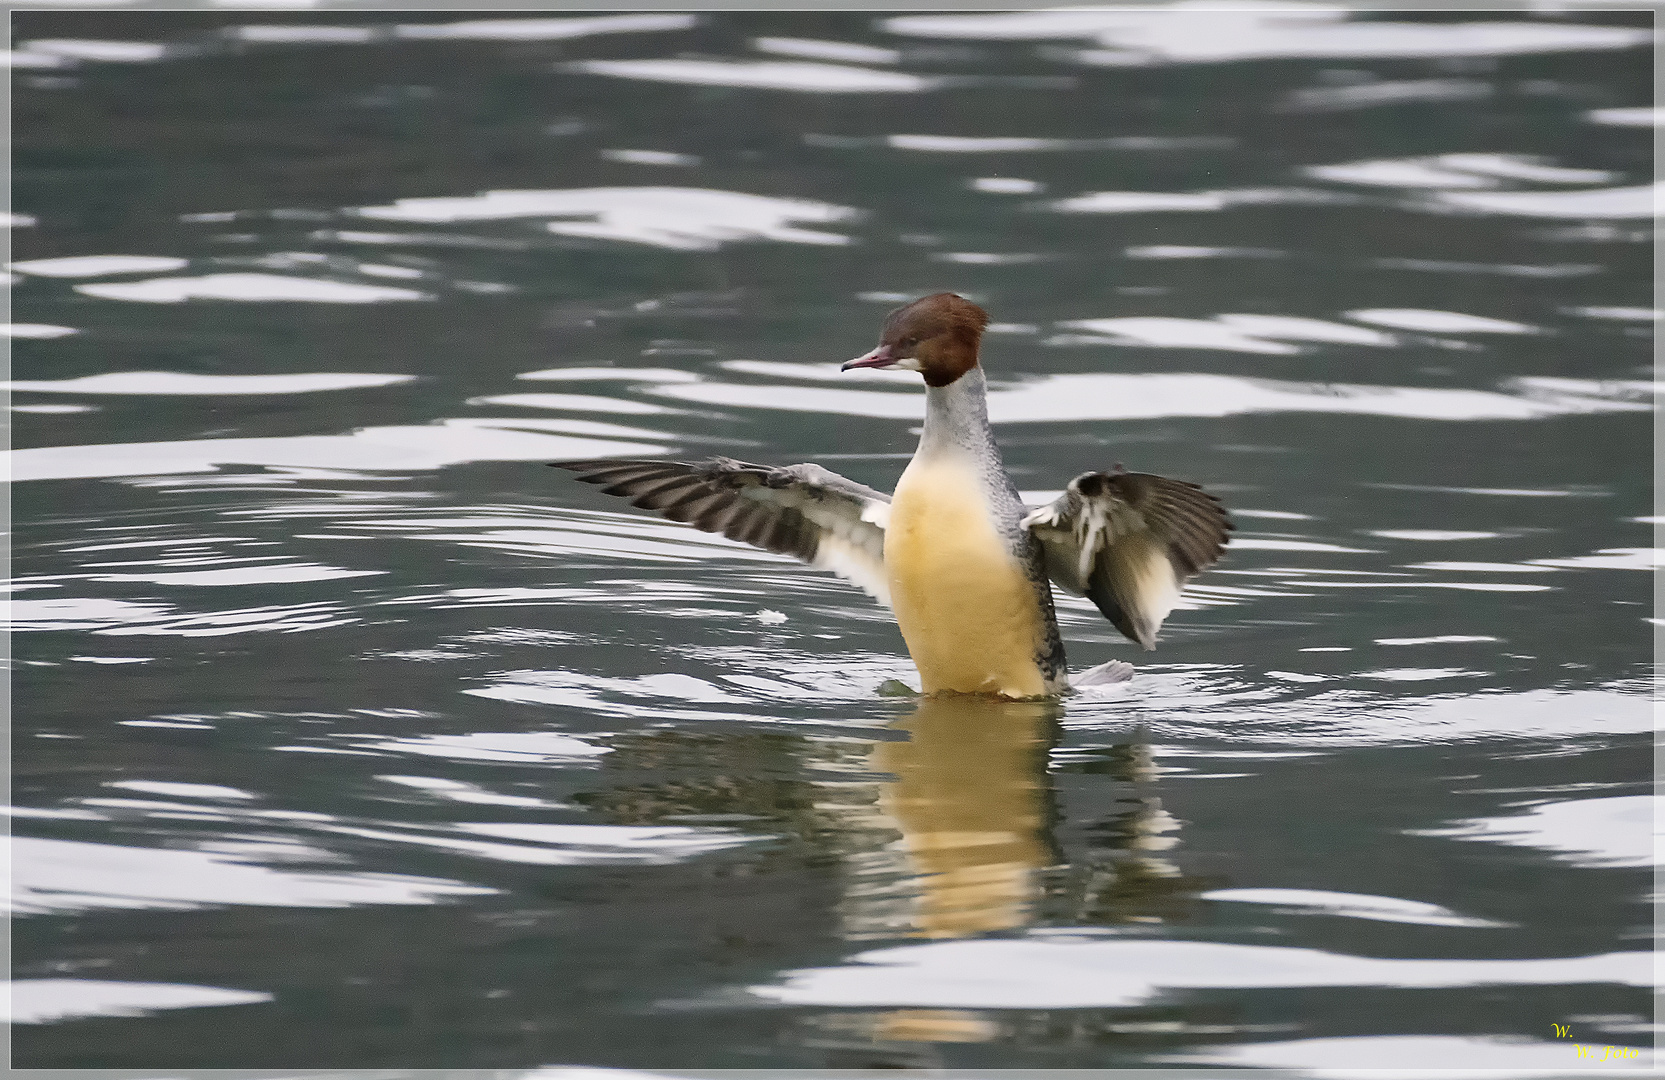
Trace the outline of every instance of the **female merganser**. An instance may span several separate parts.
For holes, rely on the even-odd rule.
[[[891,497],[810,463],[776,468],[721,458],[696,463],[607,459],[551,463],[641,508],[839,573],[892,608],[927,695],[946,691],[1028,698],[1060,694],[1070,688],[1049,582],[1092,601],[1123,634],[1150,650],[1185,581],[1219,559],[1232,526],[1218,500],[1192,483],[1124,471],[1082,473],[1051,505],[1026,508],[1005,470],[989,424],[979,345],[989,318],[985,310],[953,293],[937,293],[901,307],[885,318],[878,347],[842,368],[895,368],[920,372],[927,387],[927,416],[918,448]],[[1125,680],[1132,667],[1113,660],[1075,678],[1075,686]]]

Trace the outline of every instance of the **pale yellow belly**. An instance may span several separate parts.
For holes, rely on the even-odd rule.
[[[1042,634],[1041,615],[1032,586],[998,534],[975,473],[964,463],[951,460],[928,464],[915,461],[904,474],[891,503],[884,552],[893,608],[908,649],[922,677],[922,692],[996,693],[1011,697],[1036,697],[1049,691],[1037,661]]]

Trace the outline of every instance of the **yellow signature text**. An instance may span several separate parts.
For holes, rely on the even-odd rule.
[[[1598,1058],[1605,1061],[1610,1060],[1635,1059],[1640,1056],[1640,1048],[1609,1045],[1601,1048],[1602,1053],[1596,1054],[1597,1047],[1578,1044],[1574,1046],[1579,1058]]]

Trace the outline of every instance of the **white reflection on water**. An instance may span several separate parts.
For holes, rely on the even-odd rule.
[[[1304,172],[1316,179],[1367,187],[1389,187],[1428,193],[1422,198],[1401,203],[1402,209],[1447,213],[1456,210],[1478,213],[1551,218],[1610,220],[1652,217],[1663,185],[1602,188],[1577,191],[1530,191],[1453,190],[1494,188],[1500,179],[1529,180],[1541,183],[1589,183],[1612,178],[1612,174],[1594,170],[1553,167],[1523,156],[1475,153],[1415,159],[1370,161],[1308,167]],[[1217,212],[1240,206],[1341,203],[1360,200],[1360,195],[1296,188],[1278,187],[1177,192],[1119,190],[1090,192],[1048,203],[1051,209],[1065,213]]]
[[[1262,248],[1218,247],[1191,245],[1147,245],[1124,248],[1124,256],[1135,259],[1204,259],[1227,258],[1275,258],[1285,253],[1276,249]]]
[[[93,255],[53,258],[5,263],[7,269],[39,276],[73,278],[137,272],[162,272],[184,268],[187,264],[187,259],[164,256]]]
[[[268,606],[203,613],[180,612],[168,605],[92,598],[56,598],[12,601],[11,629],[15,631],[82,630],[101,635],[124,636],[141,635],[156,636],[213,637],[254,632],[302,632],[359,622],[342,606],[327,602]]]
[[[648,382],[698,382],[700,377],[691,372],[678,369],[646,368],[616,368],[573,367],[546,369],[517,374],[516,379],[547,381],[625,381]]]
[[[225,28],[222,32],[229,37],[245,42],[259,44],[360,44],[374,41],[383,35],[381,28],[372,26],[298,25],[270,24],[266,25],[253,25]]]
[[[1478,488],[1432,485],[1377,483],[1367,483],[1366,487],[1376,487],[1388,490],[1419,491],[1511,497],[1596,497],[1606,496],[1611,493],[1600,488],[1575,486],[1559,489],[1497,488]]]
[[[1524,419],[1582,413],[1649,411],[1652,406],[1633,400],[1632,388],[1589,381],[1553,389],[1513,383],[1528,392],[1517,394],[1478,390],[1294,382],[1211,374],[1082,374],[1051,375],[1023,382],[995,384],[988,393],[990,419],[996,423],[1232,416],[1250,413],[1287,411],[1452,420]],[[655,388],[654,394],[709,404],[914,420],[923,416],[923,395],[778,385],[710,383]],[[818,378],[814,368],[806,367],[806,378]]]
[[[1320,1080],[1377,1080],[1388,1075],[1416,1076],[1425,1080],[1452,1080],[1548,1078],[1631,1075],[1650,1072],[1653,1054],[1644,1047],[1635,1059],[1614,1060],[1604,1054],[1605,1045],[1591,1046],[1589,1057],[1581,1057],[1572,1041],[1536,1041],[1516,1036],[1393,1035],[1324,1038],[1274,1042],[1250,1042],[1195,1050],[1151,1059],[1171,1066],[1198,1065],[1299,1071],[1299,1075]]]
[[[1485,213],[1528,217],[1578,219],[1629,219],[1654,217],[1657,202],[1665,190],[1665,183],[1653,185],[1568,192],[1442,192],[1436,197],[1449,206]]]
[[[892,33],[924,37],[987,40],[1095,39],[1105,48],[1072,54],[1077,62],[1129,67],[1157,63],[1199,63],[1310,57],[1344,59],[1485,56],[1637,48],[1652,39],[1647,29],[1556,23],[1501,22],[1420,24],[1385,21],[1350,22],[1347,11],[1307,5],[1287,5],[1281,11],[1222,6],[1208,0],[1132,10],[1070,10],[988,14],[912,15],[885,19],[882,25]]]
[[[903,55],[897,50],[850,42],[781,37],[761,37],[753,39],[752,47],[758,51],[778,55],[796,56],[809,59],[850,63],[892,64],[900,61]]]
[[[10,626],[14,631],[45,630],[85,630],[126,623],[152,621],[171,610],[166,605],[88,598],[83,599],[57,598],[49,600],[24,600],[11,602]]]
[[[1547,184],[1591,184],[1608,182],[1618,178],[1618,174],[1605,170],[1558,167],[1550,164],[1543,158],[1518,154],[1478,152],[1460,152],[1439,155],[1434,160],[1439,166],[1472,174]]]
[[[1200,893],[1201,899],[1276,906],[1283,913],[1328,915],[1369,920],[1413,924],[1479,928],[1492,928],[1512,925],[1458,914],[1439,905],[1396,898],[1317,890],[1277,888],[1229,888]]]
[[[1493,274],[1501,276],[1547,279],[1552,278],[1581,277],[1602,272],[1603,268],[1599,264],[1589,263],[1522,264],[1470,262],[1438,259],[1411,259],[1394,257],[1373,259],[1370,264],[1383,268],[1447,274]]]
[[[1468,670],[1460,668],[1399,668],[1367,671],[1360,671],[1355,674],[1356,678],[1393,682],[1423,682],[1444,680],[1453,678],[1476,677],[1484,676],[1485,672]]]
[[[1655,127],[1665,125],[1665,108],[1645,106],[1599,109],[1586,113],[1586,118],[1594,123],[1614,126]]]
[[[1498,538],[1508,534],[1497,532],[1468,530],[1400,529],[1398,530],[1371,530],[1369,535],[1390,539],[1398,539],[1416,541],[1456,541]]]
[[[106,782],[101,786],[160,795],[214,799],[248,800],[258,798],[255,794],[240,789],[217,785],[161,781],[126,780]]]
[[[1373,549],[1361,549],[1320,542],[1277,539],[1268,539],[1240,536],[1231,538],[1231,547],[1236,550],[1249,550],[1253,549],[1268,550],[1328,552],[1337,553],[1375,553]]]
[[[1050,208],[1066,213],[1214,212],[1238,205],[1262,205],[1280,203],[1302,203],[1343,200],[1347,197],[1289,189],[1249,189],[1190,192],[1110,191],[1093,192],[1052,202]]]
[[[77,329],[49,324],[29,323],[9,323],[0,325],[0,335],[9,338],[51,339],[80,333]]]
[[[106,908],[187,910],[218,905],[246,905],[296,907],[341,907],[365,904],[431,904],[447,897],[487,895],[498,890],[449,880],[402,875],[349,872],[307,872],[277,869],[206,852],[146,848],[15,836],[12,842],[14,911],[21,915],[75,912]]]
[[[440,757],[454,760],[516,762],[532,764],[564,763],[571,764],[588,762],[610,752],[609,748],[596,746],[580,738],[553,732],[477,732],[465,735],[436,735],[352,744],[357,748]]]
[[[1414,158],[1372,160],[1321,166],[1309,166],[1304,171],[1315,178],[1362,185],[1412,188],[1467,189],[1496,187],[1504,179],[1550,184],[1594,184],[1616,180],[1618,175],[1605,170],[1556,167],[1530,155],[1466,152]]]
[[[363,207],[356,213],[375,219],[433,223],[523,218],[592,218],[589,222],[550,220],[546,229],[561,235],[625,241],[681,250],[714,250],[724,242],[758,240],[821,245],[849,244],[848,236],[794,227],[799,223],[830,223],[851,220],[857,213],[850,208],[812,200],[786,199],[729,191],[673,187],[612,187],[591,189],[490,191],[478,195],[398,199],[392,205]]]
[[[662,32],[692,28],[697,22],[696,15],[676,13],[641,13],[570,18],[513,18],[435,23],[401,24],[394,31],[399,38],[428,40],[435,39],[545,41],[623,32]]]
[[[766,708],[767,702],[758,699],[761,695],[740,696],[693,676],[671,672],[623,679],[584,675],[573,671],[513,672],[490,685],[462,691],[472,696],[525,704],[570,706],[588,715],[667,720],[771,722],[768,712],[733,712],[712,708],[717,705],[752,705]]]
[[[160,43],[78,39],[38,39],[23,43],[19,49],[29,55],[48,55],[74,61],[117,63],[143,63],[161,60],[168,52],[168,47]]]
[[[1536,328],[1521,323],[1461,313],[1421,309],[1358,309],[1347,312],[1346,316],[1357,321],[1394,328],[1439,333],[1485,333],[1522,334],[1536,332]]]
[[[1084,699],[1073,701],[1063,722],[1071,730],[1121,732],[1143,725],[1156,737],[1175,742],[1208,738],[1228,739],[1239,745],[1265,744],[1337,747],[1341,746],[1438,744],[1485,738],[1516,740],[1628,734],[1652,731],[1651,703],[1638,683],[1614,683],[1591,689],[1461,690],[1462,682],[1411,696],[1389,684],[1379,689],[1339,688],[1311,692],[1294,687],[1274,687],[1230,671],[1196,671],[1165,665],[1147,665],[1136,674],[1132,694],[1111,706]]]
[[[718,647],[696,650],[691,658],[713,663],[724,669],[713,681],[671,671],[632,677],[612,677],[573,671],[515,671],[492,677],[488,685],[462,691],[468,695],[525,704],[570,706],[585,716],[605,716],[644,720],[728,720],[775,725],[796,723],[781,716],[782,704],[821,706],[846,713],[852,704],[872,703],[875,688],[886,679],[913,673],[905,656],[843,652],[804,652],[782,645],[770,648],[768,668],[760,668],[755,647]],[[737,605],[730,617],[754,621],[755,603]],[[750,707],[743,711],[729,711],[736,706]]]
[[[893,134],[883,137],[883,143],[893,149],[940,153],[1003,153],[1092,150],[1225,149],[1235,145],[1236,139],[1224,136],[1129,136],[1072,139],[1028,136],[962,136],[927,134]],[[826,140],[828,136],[805,138]]]
[[[115,573],[80,575],[86,580],[111,582],[118,581],[134,581],[165,585],[217,587],[257,584],[290,583],[333,580],[386,574],[386,570],[355,570],[309,563],[283,563],[278,565],[248,566],[195,571],[134,573]]]
[[[620,439],[668,438],[655,432],[592,423],[581,429],[583,422],[533,419],[457,418],[426,425],[371,427],[340,435],[218,439],[32,448],[12,451],[4,456],[14,480],[114,477],[213,472],[225,464],[397,471],[423,471],[471,461],[525,461],[614,456],[651,456],[666,452],[664,444]],[[604,436],[576,437],[561,431]]]
[[[640,401],[589,395],[528,393],[520,394],[488,395],[467,400],[470,405],[499,405],[568,411],[642,415],[677,413],[681,411]]]
[[[140,1017],[159,1010],[252,1004],[274,1000],[270,993],[194,985],[66,979],[11,980],[3,999],[8,1003],[4,1019],[9,1023],[42,1024],[86,1017]]]
[[[48,53],[21,50],[7,50],[0,54],[0,67],[15,69],[38,69],[61,68],[70,66],[74,62],[66,58]]]
[[[8,407],[11,412],[52,415],[58,415],[99,411],[97,407],[93,406],[66,404],[35,404],[27,405],[15,404]]]
[[[694,562],[711,557],[770,563],[792,563],[791,559],[715,534],[700,532],[680,524],[633,512],[541,508],[482,508],[484,512],[445,517],[414,515],[358,519],[341,527],[539,555],[599,555],[657,562]],[[487,604],[537,596],[597,596],[597,590],[583,586],[550,586],[546,587],[461,588],[447,590],[443,596],[459,604]],[[676,597],[684,599],[712,599],[726,590],[696,587],[689,584],[632,582],[630,596],[654,604]]]
[[[1107,343],[1131,343],[1164,348],[1196,348],[1290,356],[1301,351],[1285,341],[1309,341],[1389,347],[1397,342],[1393,336],[1380,331],[1305,317],[1246,314],[1221,314],[1209,320],[1166,317],[1125,317],[1064,321],[1058,325],[1071,329],[1080,329],[1107,336]]]
[[[1336,112],[1415,102],[1434,102],[1477,101],[1491,98],[1495,92],[1491,83],[1475,79],[1416,79],[1412,80],[1379,80],[1340,86],[1314,86],[1291,91],[1283,100],[1281,112]]]
[[[461,781],[437,777],[398,775],[379,775],[376,779],[429,793],[435,797],[470,804],[499,805],[532,809],[574,809],[571,805],[531,796],[508,795],[490,791],[477,785]]]
[[[604,160],[627,164],[635,164],[672,167],[690,167],[700,164],[700,158],[696,156],[665,151],[638,149],[611,148],[600,150],[597,155]]]
[[[519,1075],[515,1080],[676,1080],[665,1074],[652,1074],[641,1071],[591,1066],[545,1066]]]
[[[1494,562],[1455,560],[1457,561],[1434,561],[1408,564],[1404,564],[1406,569],[1422,569],[1468,573],[1527,573],[1534,572],[1539,573],[1550,572],[1551,568],[1527,564]]]
[[[1547,558],[1530,560],[1531,563],[1547,567],[1579,568],[1623,569],[1654,571],[1665,565],[1665,550],[1652,548],[1614,548],[1605,549],[1590,555],[1562,558]]]
[[[1497,186],[1497,181],[1487,177],[1440,168],[1436,164],[1437,159],[1367,161],[1321,166],[1308,166],[1304,170],[1309,176],[1330,181],[1362,185],[1410,188],[1484,188]]]
[[[1569,313],[1590,318],[1619,321],[1635,321],[1646,322],[1659,321],[1665,314],[1658,309],[1638,307],[1602,305],[1604,306],[1578,306],[1564,309]]]
[[[714,828],[494,823],[454,823],[448,827],[461,832],[504,838],[518,842],[507,843],[439,833],[329,825],[319,828],[332,833],[432,848],[495,861],[539,865],[604,865],[615,864],[662,865],[757,842],[763,838]]]
[[[721,362],[718,366],[724,370],[763,376],[831,383],[863,382],[868,383],[885,383],[917,390],[922,384],[916,373],[895,369],[868,368],[842,372],[839,363],[819,363],[807,364],[776,361],[730,360]]]
[[[969,265],[1019,265],[1050,260],[1052,256],[1039,253],[997,253],[975,252],[944,252],[930,255],[932,261]]]
[[[30,807],[7,806],[1,811],[8,817],[16,819],[71,820],[106,820],[106,815],[95,811],[82,809]]]
[[[1431,588],[1486,592],[1524,592],[1553,591],[1553,586],[1518,583],[1488,582],[1400,582],[1390,583],[1370,582],[1312,582],[1304,582],[1306,587],[1348,589],[1403,588]]]
[[[430,294],[406,288],[258,273],[220,273],[196,277],[165,277],[132,282],[75,285],[76,292],[99,298],[154,303],[175,303],[202,299],[250,302],[312,302],[353,304],[433,299]]]
[[[1549,852],[1559,859],[1580,867],[1643,867],[1657,864],[1656,844],[1659,839],[1654,796],[1639,795],[1550,803],[1529,807],[1523,814],[1460,820],[1439,828],[1409,831],[1409,835],[1428,836],[1529,847]]]
[[[153,371],[109,372],[110,373],[59,380],[17,380],[0,383],[0,389],[46,393],[73,393],[131,395],[171,395],[188,396],[303,393],[331,390],[387,386],[414,380],[415,376],[390,374],[363,374],[347,372],[242,375],[218,375]]]
[[[1312,949],[1171,940],[1029,939],[953,941],[882,949],[857,954],[844,966],[786,971],[778,984],[748,988],[753,995],[787,1005],[906,1005],[957,1008],[1019,1008],[1030,1009],[1128,1007],[1149,1003],[1174,990],[1345,987],[1431,988],[1595,983],[1652,986],[1652,956],[1641,952],[1562,958],[1498,960],[1400,959],[1354,956]]]
[[[589,60],[563,65],[564,70],[630,79],[684,84],[707,85],[817,93],[911,93],[933,89],[942,83],[941,79],[898,72],[811,62],[667,59]]]

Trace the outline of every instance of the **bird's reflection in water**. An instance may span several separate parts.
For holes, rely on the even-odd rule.
[[[1220,884],[1220,879],[1185,874],[1175,859],[1183,824],[1164,807],[1158,792],[1161,771],[1144,739],[1056,751],[1063,709],[1059,704],[949,694],[917,699],[911,713],[891,723],[883,736],[662,729],[621,736],[602,768],[622,783],[577,800],[626,824],[699,824],[771,830],[789,843],[752,856],[761,871],[771,859],[810,859],[831,869],[837,883],[836,932],[855,942],[966,938],[1045,926],[1080,928],[1165,923],[1192,917],[1199,893]],[[967,1042],[1057,1040],[1056,1018],[955,1008],[829,1009],[799,1016],[797,1040],[830,1067],[931,1063],[936,1046]],[[1092,1044],[1110,1036],[1109,1018],[1073,1015],[1068,1024],[1085,1026],[1068,1040]],[[1045,1019],[1042,1033],[1027,1030]]]
[[[816,802],[838,836],[848,877],[841,912],[843,933],[853,939],[909,937],[956,938],[1042,925],[1072,926],[1163,922],[1188,917],[1196,894],[1212,884],[1184,874],[1167,853],[1178,845],[1181,822],[1165,809],[1156,791],[1158,770],[1147,742],[1137,741],[1067,754],[1056,764],[1061,771],[1101,775],[1112,783],[1090,785],[1091,814],[1069,854],[1058,845],[1058,800],[1048,769],[1062,711],[1056,703],[1007,701],[968,695],[942,695],[920,699],[915,712],[891,725],[899,740],[877,742],[865,756],[848,752],[823,757],[822,768],[847,774],[845,782],[823,781]]]
[[[828,794],[842,787],[842,799],[817,798],[819,807],[841,819],[848,875],[841,912],[843,932],[850,938],[963,938],[1046,925],[1077,927],[1165,922],[1190,916],[1197,894],[1219,882],[1186,875],[1171,857],[1183,824],[1164,808],[1155,788],[1160,772],[1148,743],[1141,740],[1053,756],[1062,710],[1056,703],[1003,701],[972,696],[942,695],[920,700],[914,713],[891,726],[903,739],[875,743],[863,762],[849,754],[840,759],[851,779],[822,788]],[[879,1064],[927,1066],[937,1063],[934,1044],[1026,1040],[1025,1024],[1011,1014],[959,1009],[895,1008],[828,1012],[804,1018],[804,1041],[847,1068]],[[1084,849],[1067,854],[1058,841],[1060,814],[1049,761],[1062,772],[1082,775],[1092,815],[1074,834]],[[1071,1042],[1090,1044],[1113,1036],[1102,1017],[1077,1016]],[[1059,1036],[1048,1021],[1045,1039]]]
[[[876,743],[868,767],[889,778],[879,783],[874,810],[898,835],[888,848],[901,875],[886,892],[901,903],[888,904],[877,926],[864,926],[859,902],[848,911],[847,930],[856,936],[893,935],[956,938],[1020,927],[1032,921],[1041,871],[1058,861],[1049,839],[1050,797],[1046,782],[1046,763],[1061,710],[1053,703],[1005,701],[968,695],[940,695],[921,699],[914,714],[892,725],[908,738]],[[852,901],[863,895],[862,881],[852,889]]]
[[[1085,825],[1083,850],[1069,863],[1055,868],[1048,890],[1047,922],[1056,925],[1104,925],[1175,922],[1190,918],[1198,911],[1200,893],[1220,885],[1223,878],[1188,875],[1166,854],[1180,845],[1182,822],[1165,809],[1157,785],[1161,771],[1155,762],[1151,745],[1142,739],[1093,750],[1075,750],[1055,766],[1057,771],[1104,775],[1120,784],[1111,812],[1097,815]]]

